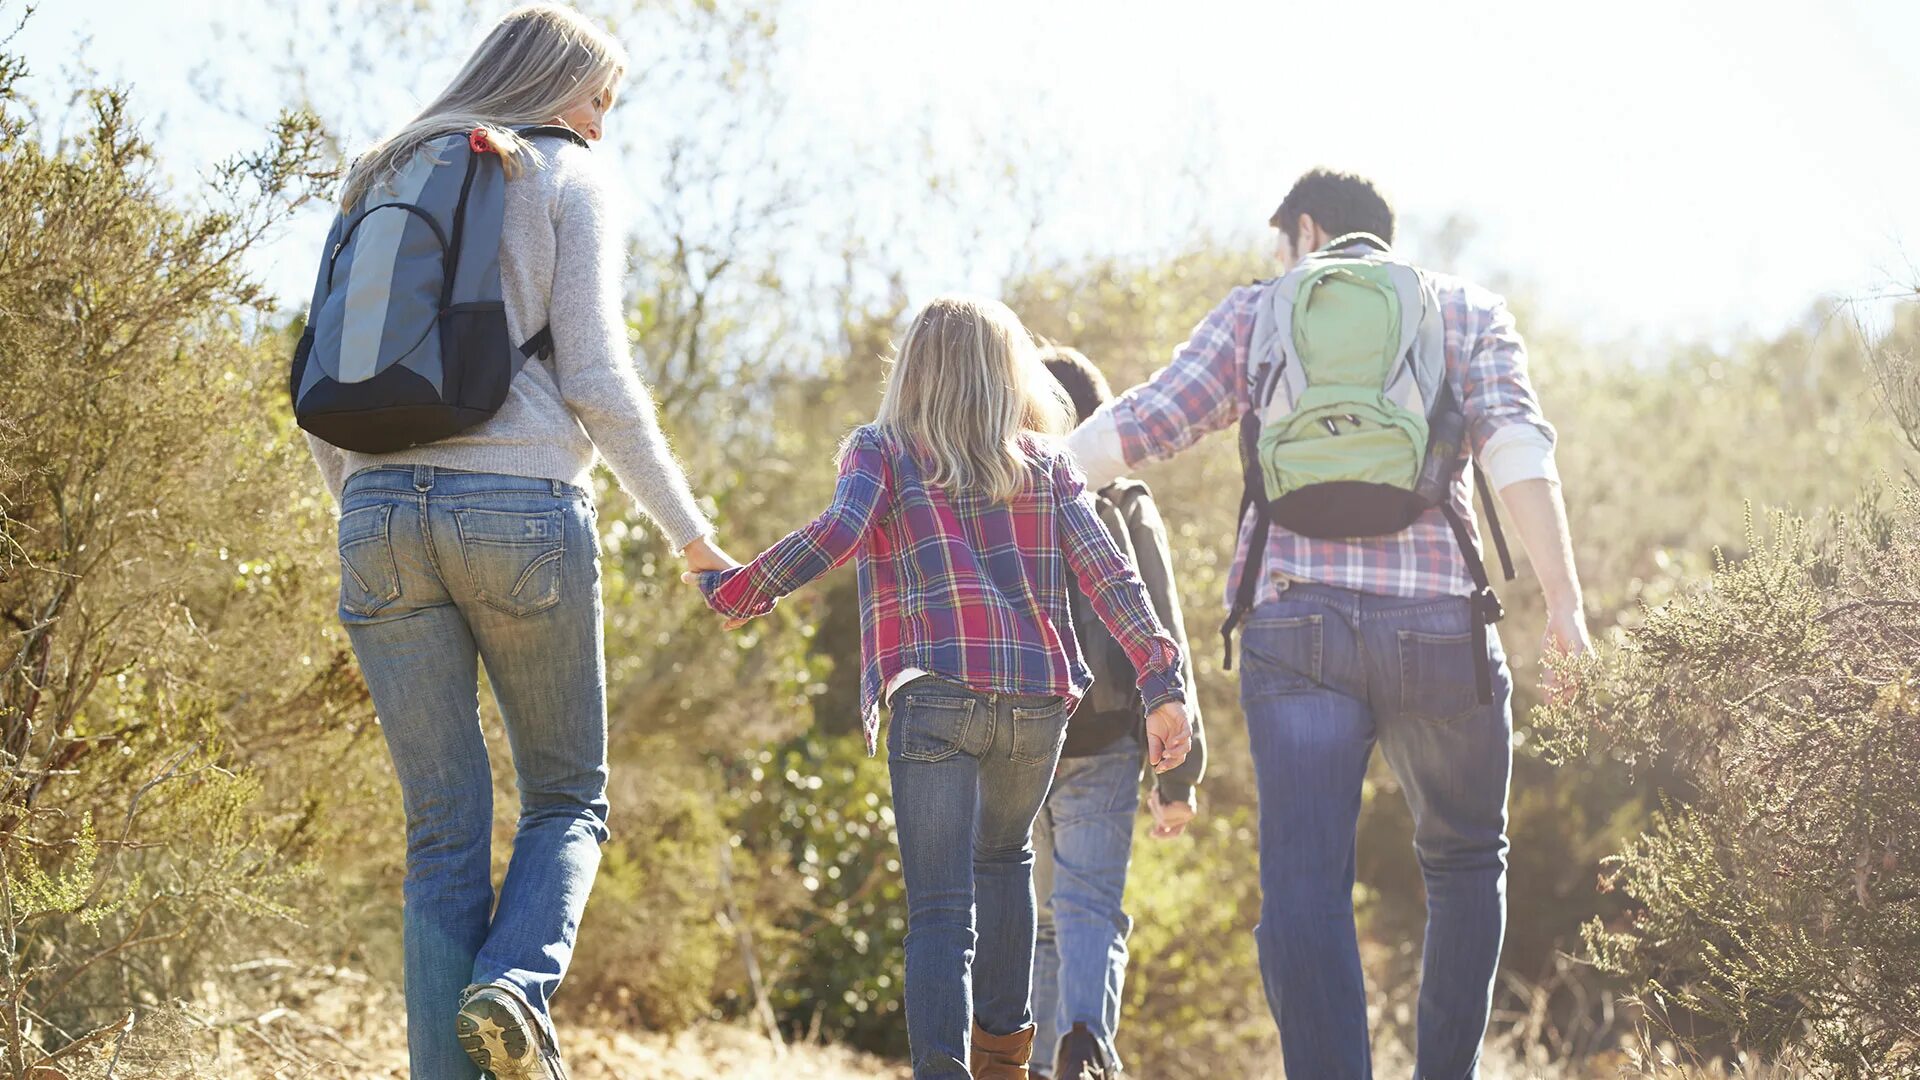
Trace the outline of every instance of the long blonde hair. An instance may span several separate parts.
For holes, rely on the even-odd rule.
[[[1064,434],[1071,427],[1072,407],[1064,392],[1045,370],[1032,337],[1014,313],[999,301],[962,295],[945,295],[932,300],[914,317],[896,354],[876,422],[934,460],[929,482],[953,490],[982,490],[995,501],[1009,501],[1027,485],[1032,461],[1028,437]]]
[[[371,189],[390,180],[427,141],[446,134],[484,128],[501,155],[508,177],[517,176],[523,164],[543,165],[536,148],[510,130],[515,127],[548,123],[592,94],[610,92],[626,73],[629,58],[618,40],[571,8],[555,3],[532,3],[513,10],[494,26],[450,83],[415,117],[362,154],[349,171],[341,197],[342,208],[352,206]]]

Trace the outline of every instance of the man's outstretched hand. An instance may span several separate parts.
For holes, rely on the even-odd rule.
[[[1151,711],[1146,720],[1149,765],[1157,772],[1163,773],[1177,766],[1184,761],[1191,748],[1191,727],[1183,704],[1179,702],[1168,702]]]

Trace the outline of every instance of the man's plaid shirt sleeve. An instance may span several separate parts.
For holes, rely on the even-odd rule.
[[[1527,352],[1513,316],[1502,298],[1479,287],[1464,286],[1449,293],[1449,326],[1463,326],[1463,347],[1458,351],[1466,357],[1463,403],[1473,455],[1490,472],[1497,488],[1522,478],[1544,477],[1558,478],[1550,457],[1556,441],[1556,431],[1546,419],[1529,378]]]
[[[1186,342],[1176,350],[1169,364],[1118,399],[1110,408],[1128,467],[1172,457],[1212,433],[1232,426],[1246,406],[1244,351],[1250,336],[1259,290],[1250,287],[1237,288],[1196,326]]]
[[[885,513],[888,497],[887,470],[884,452],[863,431],[849,444],[841,459],[835,494],[829,507],[809,525],[786,536],[744,567],[701,575],[700,584],[712,609],[735,619],[767,614],[778,599],[817,578],[852,557],[871,523]]]

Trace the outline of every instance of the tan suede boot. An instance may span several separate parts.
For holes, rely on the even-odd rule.
[[[976,1022],[973,1028],[972,1045],[969,1056],[969,1066],[973,1080],[1028,1080],[1030,1063],[1036,1029],[1033,1024],[1008,1035],[995,1035],[988,1032]]]

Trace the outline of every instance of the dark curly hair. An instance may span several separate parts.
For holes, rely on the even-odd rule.
[[[1271,218],[1269,224],[1282,229],[1291,244],[1300,242],[1297,233],[1300,214],[1307,214],[1332,238],[1356,232],[1370,233],[1389,243],[1393,240],[1395,216],[1392,206],[1371,180],[1357,174],[1340,172],[1324,168],[1315,168],[1302,175],[1295,183]]]

